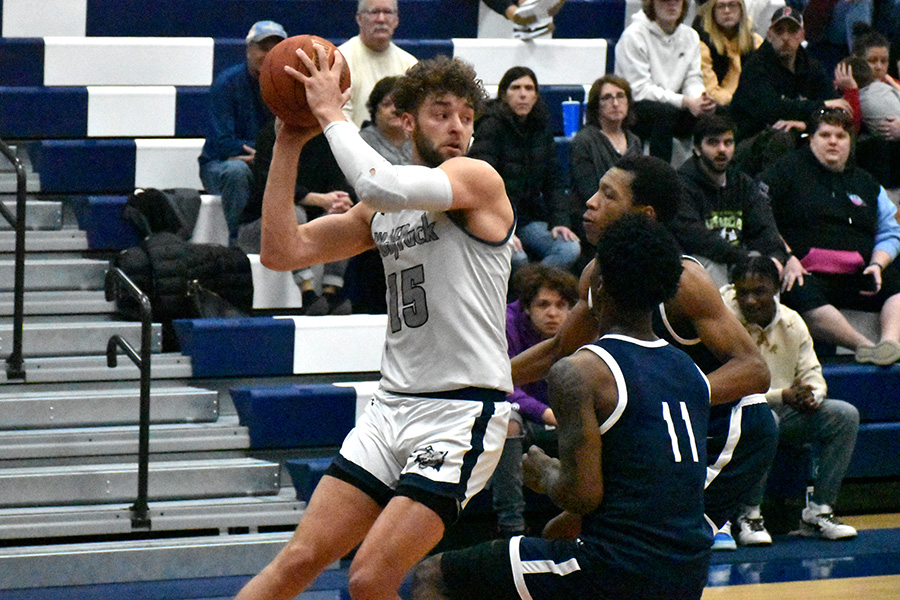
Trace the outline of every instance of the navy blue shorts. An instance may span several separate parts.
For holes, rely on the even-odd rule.
[[[673,573],[671,578],[662,577],[658,570],[648,566],[646,574],[629,575],[619,570],[591,560],[585,544],[580,541],[554,540],[517,536],[507,542],[498,540],[484,543],[467,549],[447,552],[441,556],[441,568],[444,582],[450,598],[456,600],[566,600],[581,598],[604,600],[697,600],[701,597],[706,578],[706,563],[702,562],[695,568]],[[668,579],[663,585],[658,582]]]
[[[774,459],[778,443],[778,428],[765,397],[759,394],[747,397],[736,403],[711,407],[707,444],[707,477],[704,497],[705,514],[719,528],[735,516],[749,492],[765,475]]]

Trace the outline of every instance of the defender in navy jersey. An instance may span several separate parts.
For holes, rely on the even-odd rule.
[[[504,398],[512,389],[504,328],[506,299],[515,216],[500,176],[490,165],[464,156],[471,138],[475,112],[485,94],[470,65],[443,57],[417,63],[398,82],[393,96],[404,127],[412,139],[415,165],[392,166],[362,140],[354,126],[345,120],[341,108],[350,93],[341,94],[338,83],[343,60],[338,52],[332,68],[320,47],[316,63],[297,51],[310,76],[285,68],[305,85],[309,105],[320,125],[305,130],[279,126],[263,204],[261,260],[269,269],[290,270],[343,259],[377,247],[383,259],[387,288],[388,326],[381,367],[382,379],[370,405],[345,440],[339,454],[315,490],[292,540],[238,595],[239,600],[288,599],[296,597],[324,569],[359,545],[350,569],[350,594],[357,598],[393,598],[405,575],[438,541],[463,505],[486,484],[498,461],[506,434],[509,405]],[[336,160],[362,202],[345,213],[329,215],[298,226],[293,205],[297,161],[303,145],[322,129]]]
[[[710,379],[712,413],[709,433],[706,508],[710,526],[717,530],[741,510],[740,501],[766,471],[777,443],[777,428],[762,395],[768,388],[769,376],[768,368],[750,336],[724,304],[712,279],[695,260],[685,259],[678,293],[664,304],[666,327],[655,331],[661,338],[682,343]],[[597,194],[588,200],[584,220],[586,236],[592,243],[613,223],[626,214],[644,213],[665,224],[676,214],[682,184],[669,164],[652,157],[624,157],[602,177]],[[580,299],[555,337],[534,346],[512,359],[513,381],[517,384],[541,378],[556,361],[595,339],[602,330],[588,307],[588,291],[595,260],[584,269],[580,285]],[[544,534],[569,536],[581,526],[578,519],[564,514]]]
[[[573,541],[550,540],[517,536],[506,542],[497,541],[428,558],[415,571],[411,600],[459,600],[498,599],[549,600],[574,598],[629,599],[700,599],[706,579],[712,535],[703,515],[707,421],[710,392],[707,379],[687,355],[654,336],[651,313],[655,305],[674,294],[683,270],[677,245],[665,229],[644,215],[631,215],[619,220],[600,238],[592,294],[596,301],[594,315],[607,335],[553,366],[549,378],[550,400],[559,422],[559,461],[532,447],[525,458],[525,483],[571,513],[584,515],[581,535]]]

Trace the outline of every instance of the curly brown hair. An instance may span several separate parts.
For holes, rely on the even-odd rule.
[[[578,293],[577,289],[578,279],[571,273],[556,267],[546,265],[542,263],[532,263],[517,270],[513,277],[511,284],[516,296],[523,308],[529,308],[542,287],[556,292],[568,303],[570,308],[578,302]]]
[[[398,112],[402,113],[406,112],[414,114],[422,105],[429,95],[449,93],[464,99],[471,104],[474,110],[479,113],[486,96],[481,80],[477,76],[472,65],[457,58],[451,58],[439,54],[436,58],[420,61],[409,69],[399,80],[394,89],[393,96]]]

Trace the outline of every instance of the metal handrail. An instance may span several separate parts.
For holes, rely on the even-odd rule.
[[[13,341],[12,350],[7,359],[7,379],[25,379],[23,352],[24,300],[24,276],[26,213],[26,176],[24,167],[10,147],[0,139],[0,151],[12,164],[16,170],[17,186],[16,214],[14,217],[2,202],[0,202],[0,213],[14,229],[16,234],[15,251],[13,314]]]
[[[105,282],[105,296],[107,301],[112,301],[121,295],[127,294],[139,302],[141,315],[141,346],[139,354],[122,336],[114,335],[108,341],[106,353],[108,367],[113,368],[117,367],[117,348],[121,348],[140,370],[140,406],[138,452],[138,488],[136,500],[132,508],[132,529],[150,529],[151,523],[148,512],[149,448],[150,404],[151,344],[152,313],[150,299],[122,270],[112,267],[107,272]]]

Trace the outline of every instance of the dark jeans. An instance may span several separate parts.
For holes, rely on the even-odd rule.
[[[635,103],[633,108],[636,116],[636,122],[632,129],[641,139],[649,142],[649,155],[671,162],[673,147],[673,137],[690,137],[697,119],[687,108],[677,108],[669,104],[655,101],[643,100]]]

